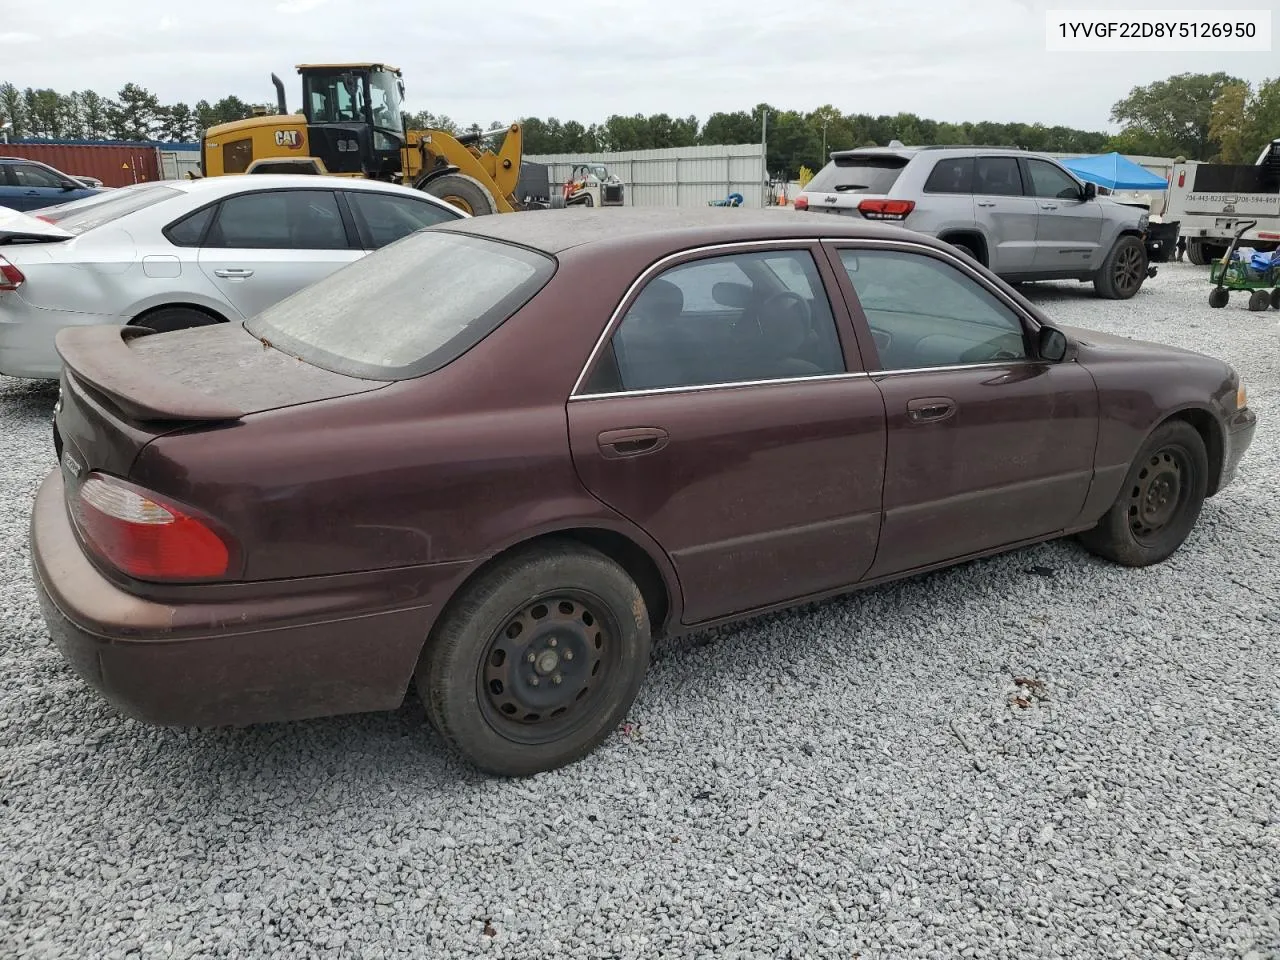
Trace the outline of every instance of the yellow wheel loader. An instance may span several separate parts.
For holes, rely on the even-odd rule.
[[[515,195],[521,172],[522,136],[518,123],[506,128],[504,140],[496,154],[480,145],[502,130],[456,136],[439,130],[405,130],[402,109],[404,86],[400,69],[382,63],[300,64],[297,69],[302,78],[303,107],[297,115],[288,113],[284,85],[276,74],[270,75],[277,92],[278,116],[256,116],[215,126],[202,133],[200,173],[204,176],[262,173],[316,173],[400,182],[422,190],[475,215],[512,212],[523,207]]]

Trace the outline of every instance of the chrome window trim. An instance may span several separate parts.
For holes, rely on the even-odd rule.
[[[914,374],[990,369],[1042,364],[1047,362],[1036,358],[1015,358],[1010,360],[926,367],[859,371],[799,377],[703,384],[592,394],[580,393],[588,373],[620,319],[623,307],[639,287],[674,261],[698,254],[766,247],[780,248],[809,247],[813,244],[902,250],[909,253],[923,253],[958,267],[969,277],[1011,309],[1016,316],[1038,330],[1042,325],[999,289],[992,285],[958,254],[909,240],[888,240],[872,238],[835,238],[808,237],[747,241],[732,241],[689,248],[668,254],[647,267],[628,287],[606,323],[573,385],[567,402],[686,393],[696,393],[746,387],[892,377]]]

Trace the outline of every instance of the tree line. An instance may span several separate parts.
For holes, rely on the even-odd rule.
[[[611,116],[597,123],[534,117],[522,117],[525,151],[528,155],[600,152],[760,142],[767,118],[768,166],[771,174],[794,178],[802,165],[818,170],[830,151],[898,141],[909,144],[1013,145],[1035,151],[1089,154],[1116,150],[1122,153],[1251,163],[1268,140],[1280,136],[1280,76],[1255,86],[1224,72],[1209,74],[1181,74],[1135,88],[1111,107],[1110,121],[1123,126],[1119,135],[1041,123],[945,122],[903,112],[891,116],[844,112],[830,103],[808,111],[778,109],[764,102],[749,110],[713,113],[704,121],[661,113]],[[52,89],[20,88],[8,82],[0,84],[0,123],[10,122],[9,138],[159,140],[195,143],[204,128],[254,115],[256,109],[274,113],[274,104],[249,102],[231,94],[213,102],[163,104],[154,92],[130,82],[109,98],[90,90],[61,93]],[[441,129],[454,134],[504,128],[506,122],[462,125],[448,116],[424,112],[404,115],[408,127]]]

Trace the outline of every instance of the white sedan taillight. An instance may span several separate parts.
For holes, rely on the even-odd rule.
[[[18,289],[26,279],[21,271],[2,256],[0,256],[0,291],[12,291]]]

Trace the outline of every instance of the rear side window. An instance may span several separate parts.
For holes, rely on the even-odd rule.
[[[975,162],[973,157],[957,157],[938,160],[924,185],[924,191],[930,193],[967,194],[972,192]]]
[[[504,322],[542,288],[555,272],[555,261],[548,256],[494,240],[440,231],[423,231],[373,253],[282,300],[246,322],[246,329],[284,351],[313,365],[346,375],[379,380],[405,379],[428,373],[456,359]]]
[[[1017,159],[1013,157],[980,157],[976,159],[973,192],[982,195],[1007,195],[1016,196],[1024,194]]]
[[[847,192],[883,194],[890,190],[908,161],[900,156],[841,156],[828,163],[805,187],[806,192]]]
[[[421,229],[444,222],[461,218],[461,212],[455,213],[431,202],[407,197],[391,196],[370,191],[347,191],[345,195],[362,233],[372,248],[378,249]]]
[[[176,245],[183,246],[194,246],[198,244],[216,209],[216,204],[212,204],[181,219],[163,230],[165,236]]]
[[[292,190],[241,194],[224,199],[206,241],[206,247],[244,249],[343,249],[349,246],[346,229],[333,192],[325,190]]]
[[[41,211],[41,217],[76,235],[109,223],[158,203],[182,196],[184,192],[157,183],[144,186],[130,187],[113,190]]]

